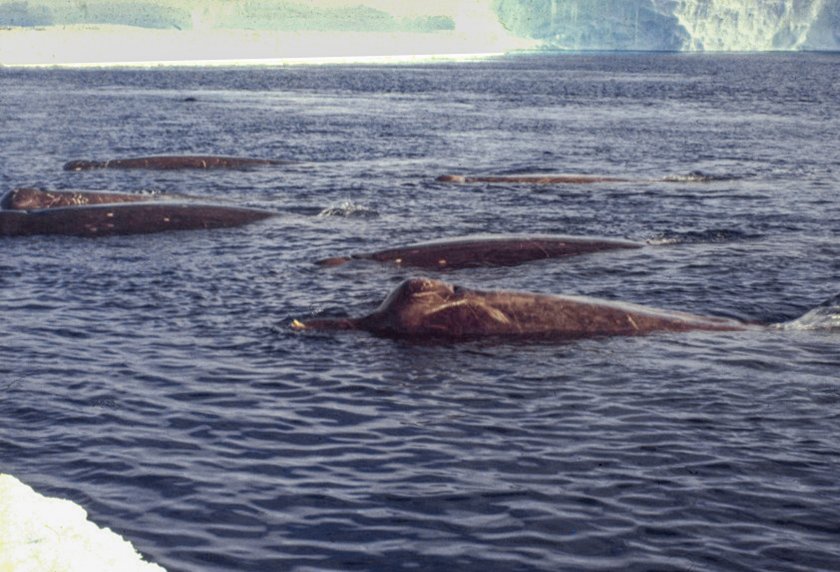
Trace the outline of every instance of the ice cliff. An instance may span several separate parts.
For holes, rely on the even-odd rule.
[[[471,37],[472,51],[495,51],[484,40],[491,35],[504,35],[525,43],[535,40],[546,47],[573,50],[762,51],[775,50],[840,50],[840,0],[439,0],[403,0],[397,3],[380,0],[23,0],[0,0],[0,29],[116,25],[165,30],[244,30],[283,33],[304,31],[386,33],[424,33],[440,36],[450,33]]]
[[[494,0],[494,7],[504,25],[516,34],[544,41],[546,47],[575,50],[677,50],[700,51],[840,50],[840,0]]]

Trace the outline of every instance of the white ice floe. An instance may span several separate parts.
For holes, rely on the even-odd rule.
[[[11,475],[0,473],[0,572],[166,572],[156,564],[143,561],[141,556],[128,541],[106,528],[101,528],[87,520],[87,513],[82,507],[68,500],[44,497]]]

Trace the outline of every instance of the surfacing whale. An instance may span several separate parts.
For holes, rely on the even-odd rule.
[[[294,164],[294,161],[219,156],[179,156],[156,156],[120,159],[115,159],[104,161],[76,160],[66,163],[62,169],[69,171],[81,171],[99,169],[139,169],[162,170],[193,169],[241,169],[262,166]]]
[[[295,320],[290,325],[295,330],[363,330],[386,337],[461,341],[490,337],[520,339],[568,340],[594,337],[643,335],[658,331],[683,332],[698,330],[715,331],[731,331],[748,329],[755,326],[734,320],[652,308],[640,305],[573,296],[562,296],[509,291],[489,291],[475,290],[428,278],[411,278],[399,285],[372,314],[358,318]]]
[[[541,185],[590,184],[611,182],[628,183],[626,182],[645,183],[661,182],[668,183],[703,183],[739,179],[738,175],[716,175],[695,171],[685,175],[673,175],[655,179],[634,179],[604,175],[538,173],[528,174],[482,174],[476,175],[446,174],[438,176],[435,180],[442,183],[465,184],[485,183],[492,184],[522,184]]]
[[[177,230],[211,229],[239,226],[274,216],[273,212],[256,209],[208,204],[188,200],[185,196],[162,199],[154,196],[86,191],[44,191],[36,189],[18,189],[6,193],[0,200],[0,236],[67,235],[91,237],[112,235],[143,234]]]
[[[549,184],[590,184],[606,182],[630,182],[630,179],[617,177],[573,174],[530,174],[508,175],[468,175],[446,174],[436,178],[437,182],[462,184],[469,183],[515,183],[548,185]]]
[[[27,210],[51,208],[140,202],[179,200],[194,200],[199,198],[186,195],[170,194],[157,194],[153,195],[106,192],[96,191],[50,191],[33,188],[20,188],[7,192],[0,200],[0,209],[17,210]]]
[[[644,244],[625,240],[557,235],[476,235],[425,242],[367,253],[357,253],[344,257],[334,257],[317,261],[321,266],[337,266],[353,260],[370,260],[431,270],[456,269],[495,266],[511,266],[537,260],[578,255],[606,250],[642,248]]]

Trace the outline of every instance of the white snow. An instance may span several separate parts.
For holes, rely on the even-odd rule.
[[[39,494],[30,487],[9,474],[0,474],[0,572],[165,572],[163,568],[153,563],[145,562],[129,542],[106,528],[101,528],[87,520],[87,513],[82,507],[68,500],[46,497]]]

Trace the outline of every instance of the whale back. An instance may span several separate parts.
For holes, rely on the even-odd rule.
[[[19,210],[0,211],[0,235],[9,236],[54,235],[69,235],[89,237],[152,233],[179,230],[191,230],[236,227],[271,217],[274,213],[255,209],[204,204],[156,203],[141,203],[133,205],[96,205],[90,206],[36,209],[31,211]]]
[[[531,261],[579,255],[608,250],[641,248],[643,244],[626,240],[556,235],[480,235],[427,242],[362,254],[355,254],[348,258],[327,258],[318,263],[324,266],[335,266],[353,259],[365,259],[431,270],[445,270],[497,266],[512,266]]]
[[[187,169],[233,169],[267,165],[288,164],[292,161],[236,157],[214,156],[173,156],[154,156],[98,161],[76,160],[66,163],[63,168],[68,171],[79,171],[97,169],[141,169],[164,170]]]
[[[12,210],[26,210],[107,204],[130,202],[143,202],[151,200],[146,196],[121,193],[65,191],[47,191],[30,188],[13,189],[5,195],[0,205],[3,209]]]

